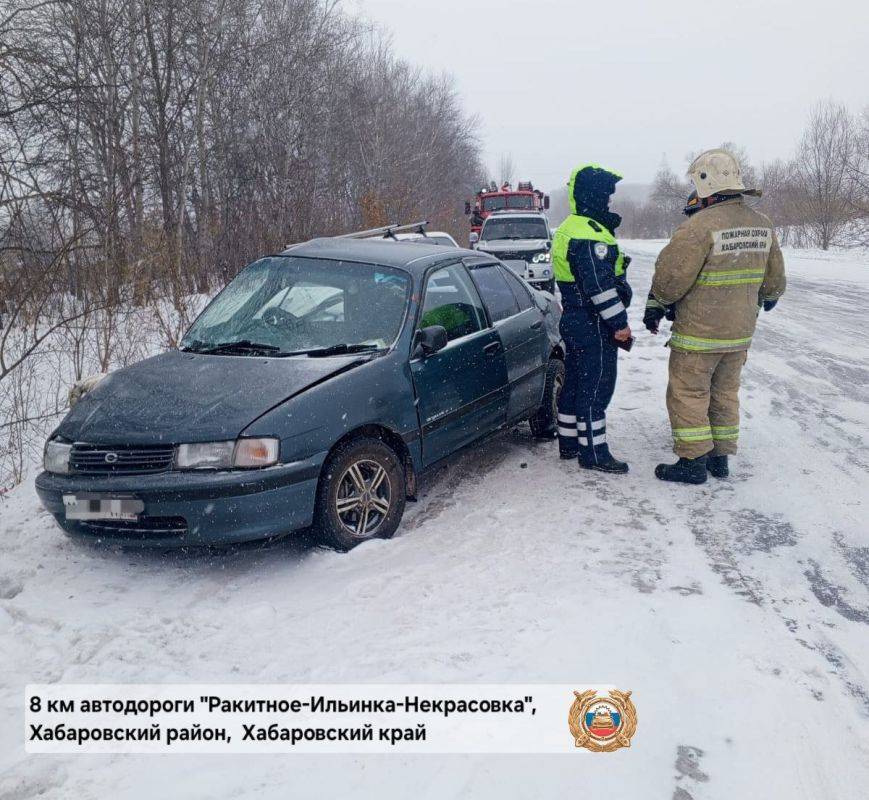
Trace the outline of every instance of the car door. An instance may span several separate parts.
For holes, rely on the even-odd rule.
[[[523,282],[502,265],[493,262],[468,260],[468,264],[472,277],[504,346],[509,388],[507,419],[511,421],[522,418],[538,408],[543,392],[548,351],[548,338],[542,317]]]
[[[416,328],[440,324],[447,330],[448,344],[441,350],[426,357],[412,357],[411,362],[422,440],[423,460],[426,465],[438,461],[464,445],[504,424],[506,420],[508,394],[506,365],[503,348],[497,331],[490,325],[480,298],[464,266],[456,263],[429,273]]]

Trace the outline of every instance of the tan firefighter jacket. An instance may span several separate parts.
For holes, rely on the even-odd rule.
[[[694,214],[678,228],[657,259],[651,290],[655,298],[664,305],[675,305],[676,316],[669,345],[676,349],[695,352],[724,352],[748,349],[755,329],[759,302],[778,299],[784,292],[786,284],[782,254],[769,218],[744,204],[741,196],[712,205]]]

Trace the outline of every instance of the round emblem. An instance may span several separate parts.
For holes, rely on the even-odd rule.
[[[630,741],[636,730],[637,724],[636,710],[630,698],[631,692],[610,691],[606,696],[598,695],[593,689],[581,693],[574,692],[575,698],[568,716],[569,729],[574,738],[576,747],[582,747],[595,752],[607,752],[630,746]]]
[[[608,246],[603,243],[596,243],[594,246],[595,255],[596,255],[598,259],[603,260],[607,257],[608,253]]]
[[[118,454],[114,452],[107,452],[104,457],[104,462],[111,464],[118,462]]]

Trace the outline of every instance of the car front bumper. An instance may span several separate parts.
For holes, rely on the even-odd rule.
[[[211,471],[172,471],[153,474],[92,476],[40,473],[36,479],[36,489],[42,503],[63,530],[74,536],[108,544],[149,547],[178,547],[223,544],[260,539],[308,527],[312,523],[319,473],[326,456],[324,452],[305,460],[259,470]],[[66,519],[63,495],[91,493],[108,497],[132,496],[144,502],[144,512],[137,521],[106,520],[84,521]]]

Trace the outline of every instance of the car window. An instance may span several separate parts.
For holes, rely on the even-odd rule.
[[[282,289],[263,305],[255,315],[259,319],[269,308],[276,307],[291,313],[296,317],[314,316],[319,311],[327,307],[331,307],[340,302],[343,309],[344,292],[340,288],[301,281],[295,285]]]
[[[198,351],[239,342],[254,342],[287,354],[345,345],[387,348],[394,342],[400,331],[410,297],[410,276],[404,271],[369,264],[288,256],[271,256],[251,264],[236,277],[203,312],[184,337],[182,347]]]
[[[436,271],[429,277],[419,325],[420,328],[441,324],[446,330],[449,341],[480,331],[485,325],[485,317],[481,303],[465,270],[461,265],[453,265]]]
[[[505,279],[512,290],[521,311],[531,308],[534,304],[528,289],[522,280],[513,272],[510,269],[501,267],[500,270]]]
[[[515,209],[529,209],[533,208],[533,197],[530,195],[512,195],[507,197],[507,203],[505,207]]]
[[[505,196],[493,196],[491,197],[484,198],[482,203],[483,209],[488,211],[502,209],[506,207],[506,200]]]
[[[516,298],[497,265],[478,266],[472,270],[472,277],[489,312],[492,321],[497,322],[519,313],[519,308]]]
[[[479,237],[484,241],[500,240],[539,239],[546,239],[550,236],[544,219],[529,216],[511,217],[490,217],[486,220]]]

